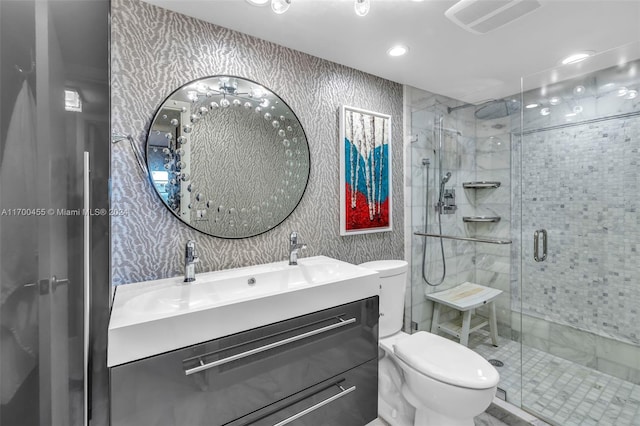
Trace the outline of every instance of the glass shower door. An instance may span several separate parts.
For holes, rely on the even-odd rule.
[[[522,407],[554,425],[640,425],[640,317],[638,309],[640,271],[637,266],[640,231],[638,189],[640,185],[640,107],[638,100],[640,60],[620,63],[620,56],[640,58],[640,46],[632,45],[617,51],[607,52],[583,62],[525,78],[524,105],[539,105],[524,109],[518,149],[520,190],[515,194],[514,205],[521,204],[519,262],[520,293],[522,362]]]
[[[0,65],[0,273],[0,425],[12,426],[83,425],[87,414],[86,392],[87,320],[85,308],[85,247],[86,239],[84,200],[87,195],[83,178],[87,176],[83,153],[100,139],[91,136],[97,122],[108,140],[108,96],[106,67],[108,2],[30,0],[4,1],[0,2]],[[82,87],[87,95],[84,112],[65,110],[65,91],[69,86]],[[79,58],[92,52],[103,52],[104,67],[90,70]],[[95,20],[104,21],[101,33]],[[102,96],[103,107],[97,107]],[[95,83],[102,77],[105,83]]]

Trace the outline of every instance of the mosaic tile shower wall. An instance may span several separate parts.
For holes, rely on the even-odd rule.
[[[640,183],[640,101],[634,96],[623,96],[629,90],[640,84],[634,70],[640,65],[637,61],[563,81],[546,89],[556,96],[555,106],[525,110],[523,134],[516,130],[512,142],[513,221],[512,232],[513,239],[511,285],[514,331],[513,338],[529,346],[634,383],[640,383],[640,335],[638,306],[640,302],[640,272],[637,261],[637,247],[640,241],[639,199],[637,189]],[[533,232],[539,229],[548,230],[548,259],[540,263],[533,261]],[[536,90],[524,94],[525,99],[539,100]],[[514,129],[519,129],[520,123],[514,123]]]
[[[640,61],[631,62],[566,80],[545,89],[555,97],[554,103],[526,110],[523,118],[524,132],[515,131],[512,146],[514,220],[512,230],[514,241],[511,278],[513,321],[516,325],[512,338],[535,348],[636,384],[640,383],[640,332],[638,307],[640,303],[640,269],[637,262],[637,247],[640,242],[639,196],[640,101],[635,90],[640,84],[636,71]],[[538,229],[548,230],[548,259],[540,263],[533,261],[533,232]],[[533,90],[524,94],[525,103],[539,101],[539,93]],[[512,128],[519,129],[519,123]]]
[[[262,235],[242,240],[225,240],[198,233],[180,222],[167,210],[137,168],[133,154],[127,144],[112,145],[112,208],[129,211],[127,216],[112,217],[112,264],[114,285],[178,275],[183,272],[182,257],[184,244],[189,238],[196,239],[200,260],[197,272],[244,266],[286,259],[289,233],[296,229],[308,247],[303,256],[326,255],[357,263],[379,259],[400,259],[404,257],[402,138],[403,93],[401,85],[237,32],[134,0],[113,0],[112,5],[112,131],[123,134],[132,133],[139,146],[144,146],[146,132],[155,111],[167,95],[188,81],[206,76],[223,74],[240,76],[265,84],[276,93],[295,111],[308,136],[311,158],[311,172],[309,184],[301,202],[291,216],[280,226]],[[344,104],[392,115],[393,163],[393,232],[339,237],[339,187],[338,108]]]
[[[550,258],[542,263],[524,262],[523,280],[526,284],[526,295],[522,301],[524,313],[633,344],[640,344],[640,285],[640,268],[637,259],[640,236],[640,200],[636,190],[640,184],[640,117],[630,117],[525,135],[522,157],[528,159],[523,166],[523,239],[535,229],[548,229]],[[532,244],[523,244],[525,260],[533,257]]]

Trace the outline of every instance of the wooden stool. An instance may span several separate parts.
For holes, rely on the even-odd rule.
[[[493,345],[497,347],[497,325],[495,304],[493,300],[503,292],[500,290],[491,288],[469,282],[466,282],[451,289],[435,293],[426,294],[426,298],[434,301],[434,309],[431,329],[431,333],[438,334],[438,330],[441,330],[460,339],[460,343],[465,346],[468,346],[469,334],[487,325],[488,324]],[[440,324],[439,319],[441,305],[445,305],[462,312],[462,323],[455,320]],[[472,321],[472,311],[476,308],[484,305],[489,304],[489,321],[476,317]]]

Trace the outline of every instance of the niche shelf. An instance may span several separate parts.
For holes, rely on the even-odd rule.
[[[484,216],[466,216],[464,217],[463,218],[463,222],[472,223],[482,223],[499,222],[502,218],[497,216],[496,217]]]
[[[464,182],[463,184],[463,188],[481,189],[482,188],[497,188],[501,186],[501,182],[497,181],[476,181],[472,182]]]

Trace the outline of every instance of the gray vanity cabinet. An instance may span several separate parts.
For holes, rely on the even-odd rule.
[[[372,297],[200,344],[111,368],[111,425],[116,426],[229,426],[256,425],[363,426],[377,417],[377,345],[378,297]],[[176,331],[167,330],[167,340]]]

